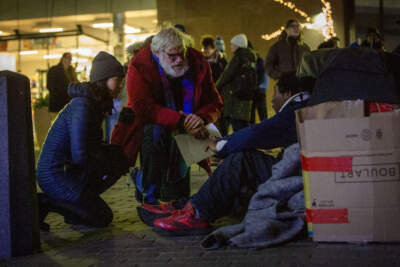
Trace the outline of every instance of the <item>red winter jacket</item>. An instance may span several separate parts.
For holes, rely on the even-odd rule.
[[[130,125],[119,121],[113,131],[111,139],[112,144],[122,145],[132,165],[134,164],[140,147],[143,129],[144,124],[159,124],[171,131],[176,129],[181,116],[178,111],[166,107],[161,79],[157,64],[152,55],[150,46],[146,46],[131,60],[128,71],[127,78],[127,84],[128,100],[127,107],[132,109],[135,114],[135,121]],[[215,122],[220,116],[223,105],[222,99],[218,92],[212,79],[210,67],[200,52],[190,47],[187,52],[190,71],[194,73],[195,81],[194,104],[194,113],[198,115],[208,123]]]

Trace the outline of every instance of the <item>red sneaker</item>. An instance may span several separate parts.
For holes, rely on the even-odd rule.
[[[173,202],[168,202],[158,205],[153,205],[145,203],[138,207],[137,206],[137,211],[140,218],[145,224],[149,226],[153,226],[153,222],[157,219],[167,217],[171,215],[175,212],[177,211],[177,209],[173,204]]]
[[[172,202],[166,202],[168,203],[163,203],[159,205],[153,205],[145,203],[144,202],[141,206],[141,208],[149,212],[156,214],[171,214],[175,211],[178,210],[173,206]]]
[[[193,207],[189,201],[182,210],[178,210],[168,217],[158,219],[154,221],[154,226],[158,229],[173,235],[200,235],[209,233],[211,230],[209,223],[205,220],[195,218],[195,211]]]

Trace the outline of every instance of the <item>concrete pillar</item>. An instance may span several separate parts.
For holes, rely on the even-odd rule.
[[[23,75],[8,71],[0,71],[0,78],[0,193],[0,258],[8,258],[27,255],[34,253],[40,250],[40,236],[39,232],[35,177],[33,136],[29,78]]]
[[[124,62],[125,44],[124,39],[124,34],[125,14],[123,13],[114,13],[113,16],[113,30],[115,37],[115,41],[112,45],[114,49],[114,55],[119,61],[123,63]]]

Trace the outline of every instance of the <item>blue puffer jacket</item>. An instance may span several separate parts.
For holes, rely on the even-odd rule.
[[[102,140],[102,128],[103,114],[99,107],[99,103],[95,100],[88,83],[79,83],[70,85],[68,92],[72,99],[58,115],[50,130],[46,139],[39,158],[37,169],[37,177],[39,185],[44,192],[50,197],[57,200],[77,201],[87,182],[85,179],[84,172],[89,155],[100,147]]]

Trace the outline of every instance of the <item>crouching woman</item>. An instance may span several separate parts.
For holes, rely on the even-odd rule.
[[[64,216],[64,222],[71,224],[81,224],[93,227],[105,227],[111,223],[113,216],[111,209],[99,195],[113,185],[120,177],[129,170],[128,161],[119,146],[102,143],[102,124],[105,117],[113,110],[113,98],[117,97],[121,90],[124,73],[122,65],[111,55],[105,52],[100,52],[93,60],[90,76],[90,82],[70,84],[68,92],[72,100],[60,112],[49,131],[40,155],[37,167],[37,175],[38,183],[43,193],[38,194],[40,226],[42,230],[49,230],[49,225],[44,220],[49,211],[58,213]]]

